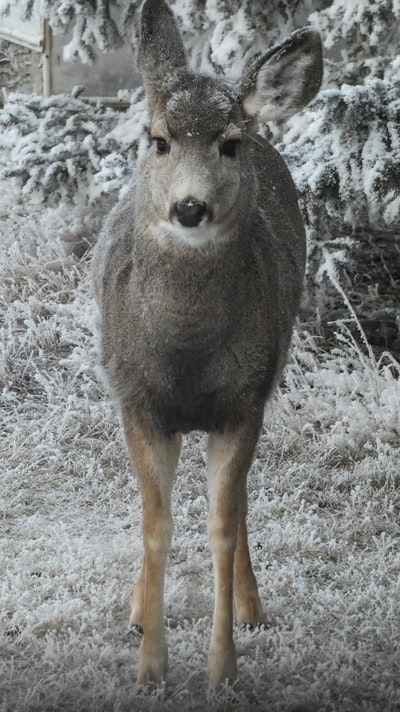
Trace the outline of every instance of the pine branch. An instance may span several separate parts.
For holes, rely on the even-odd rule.
[[[131,172],[136,145],[142,130],[139,116],[136,140],[134,136],[130,146],[124,146],[122,140],[114,132],[122,118],[120,113],[102,105],[94,106],[82,99],[69,95],[60,95],[45,99],[36,95],[13,94],[0,113],[0,149],[8,157],[1,172],[2,177],[17,177],[21,182],[25,193],[36,192],[45,202],[54,203],[61,199],[72,199],[77,192],[86,193],[89,199],[118,188]]]

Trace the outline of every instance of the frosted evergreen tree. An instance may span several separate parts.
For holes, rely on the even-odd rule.
[[[400,171],[400,61],[398,54],[400,35],[400,5],[398,0],[358,0],[357,4],[346,0],[272,0],[171,0],[194,68],[238,77],[247,62],[296,27],[309,23],[320,30],[326,51],[324,86],[317,99],[299,116],[282,125],[261,127],[286,158],[294,176],[309,235],[309,302],[335,319],[338,303],[336,282],[340,274],[344,288],[362,318],[371,320],[371,334],[378,324],[378,341],[386,338],[400,348],[398,310],[396,304],[399,279]],[[101,106],[93,107],[78,96],[44,98],[11,95],[0,116],[2,149],[9,152],[10,160],[2,175],[17,176],[26,191],[38,190],[45,200],[71,198],[78,192],[94,203],[105,193],[117,194],[133,170],[138,143],[145,132],[146,116],[142,90],[133,93],[129,109],[124,115]],[[54,33],[67,33],[71,37],[65,48],[65,59],[94,62],[98,53],[129,44],[134,55],[137,42],[139,0],[12,0],[25,19],[34,11],[47,19]],[[375,307],[374,299],[380,291],[385,293],[385,313],[368,315]],[[12,1],[0,0],[0,13],[6,13]]]

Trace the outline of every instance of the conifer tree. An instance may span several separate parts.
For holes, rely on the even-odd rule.
[[[172,0],[193,68],[238,77],[247,61],[298,26],[309,23],[321,31],[325,49],[325,75],[321,93],[303,113],[282,125],[261,127],[287,159],[296,183],[309,237],[309,257],[308,304],[335,318],[338,306],[336,281],[339,276],[363,323],[372,321],[371,334],[400,348],[397,290],[400,279],[399,251],[400,199],[400,60],[398,54],[400,35],[400,5],[398,0],[275,0]],[[105,193],[118,192],[134,168],[137,147],[145,129],[146,113],[141,89],[132,94],[130,107],[124,115],[102,106],[93,107],[76,95],[43,99],[37,96],[11,95],[0,114],[0,147],[10,156],[2,175],[17,176],[26,191],[38,191],[44,200],[71,198],[77,191],[86,193],[89,201],[95,202]],[[139,0],[12,0],[25,18],[36,12],[48,20],[54,33],[69,32],[71,37],[65,48],[65,58],[94,62],[98,53],[129,44],[134,55],[137,43]],[[376,317],[377,293],[385,294],[384,307]],[[11,0],[0,0],[0,13],[7,13]]]

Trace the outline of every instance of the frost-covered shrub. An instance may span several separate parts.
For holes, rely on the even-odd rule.
[[[84,62],[94,61],[98,50],[108,50],[118,48],[132,36],[135,36],[135,10],[140,3],[135,0],[119,0],[111,2],[107,0],[49,0],[0,0],[0,13],[5,15],[12,9],[19,8],[21,18],[29,20],[35,12],[42,18],[48,20],[54,33],[61,34],[72,33],[72,38],[65,48],[64,58],[70,60],[79,59]],[[113,16],[113,7],[119,10],[117,23]]]
[[[77,91],[68,98],[59,96],[41,100],[36,96],[10,95],[0,114],[0,148],[9,156],[1,175],[5,177],[17,177],[21,182],[24,194],[34,190],[47,202],[58,201],[60,197],[72,199],[76,191],[87,193],[89,202],[124,186],[133,168],[133,162],[145,121],[141,91],[132,96],[130,108],[125,116],[101,106],[93,107],[79,97]],[[303,23],[306,16],[305,7],[313,3],[280,1],[271,7],[249,0],[242,2],[235,0],[177,0],[173,5],[184,35],[190,61],[195,70],[225,72],[233,77],[240,75],[247,61],[299,24]],[[12,7],[19,6],[21,18],[29,19],[34,12],[47,19],[55,33],[68,33],[73,36],[64,49],[64,59],[95,62],[96,53],[119,47],[123,43],[131,44],[134,55],[138,29],[138,14],[142,0],[104,0],[94,3],[89,0],[13,0]],[[11,0],[0,0],[0,13],[6,14],[11,6]]]
[[[102,193],[109,193],[119,188],[133,170],[135,147],[143,131],[144,103],[139,100],[135,105],[135,121],[129,121],[129,110],[126,115],[100,104],[95,107],[84,99],[80,99],[76,92],[71,95],[61,95],[45,98],[35,95],[12,94],[0,114],[0,149],[9,155],[9,160],[3,164],[2,175],[6,177],[17,177],[21,180],[23,194],[37,193],[45,202],[56,203],[62,198],[73,199],[78,192],[85,192],[89,201],[96,200]],[[122,122],[124,129],[117,129]]]
[[[339,88],[325,90],[302,121],[293,122],[284,135],[279,148],[285,154],[300,194],[300,203],[309,229],[311,252],[319,249],[330,238],[352,233],[355,226],[364,226],[374,230],[398,230],[400,219],[400,106],[399,98],[400,80],[398,75],[393,74],[386,82],[376,78],[368,78],[364,84],[355,86],[344,84]],[[393,64],[399,64],[398,59]]]
[[[321,30],[328,55],[325,71],[325,90],[303,115],[281,129],[281,147],[293,170],[311,231],[330,233],[343,223],[395,224],[398,218],[399,128],[399,62],[396,58],[399,37],[400,5],[392,0],[383,0],[378,3],[362,0],[356,4],[341,0],[326,1],[316,0],[276,0],[267,4],[250,0],[171,0],[185,37],[192,65],[197,69],[223,71],[230,76],[239,76],[248,60],[297,26],[308,21]],[[109,139],[110,123],[117,125],[119,117],[107,109],[92,109],[90,120],[98,124],[97,136],[84,120],[68,120],[68,128],[64,130],[65,112],[70,117],[81,110],[76,97],[71,97],[69,109],[66,100],[44,100],[41,107],[32,98],[25,113],[21,106],[22,99],[17,97],[10,100],[2,112],[1,123],[14,146],[10,162],[19,164],[12,171],[24,180],[33,172],[36,176],[59,158],[55,145],[60,139],[62,156],[70,155],[70,168],[65,172],[66,184],[74,185],[74,162],[78,172],[90,143],[91,163],[97,163],[93,172],[98,173],[100,162],[107,153],[118,153],[118,141],[123,140],[123,132]],[[54,32],[72,32],[72,38],[65,50],[67,59],[94,60],[98,51],[113,49],[124,43],[136,44],[140,0],[16,0],[22,17],[29,18],[34,11],[48,20]],[[40,168],[34,164],[26,141],[18,139],[31,135],[37,154],[41,143]],[[82,130],[86,141],[80,152],[73,140],[65,140],[76,128],[80,142]],[[12,0],[0,0],[0,13],[7,13]],[[136,96],[129,115],[137,123]],[[59,167],[49,167],[50,174],[56,173]],[[20,116],[17,125],[13,115],[17,112]],[[143,125],[139,106],[139,126]],[[53,133],[53,138],[47,136],[49,128]],[[12,109],[14,100],[20,108]],[[120,169],[121,182],[126,178]],[[3,147],[8,145],[4,136]]]
[[[236,67],[240,69],[247,58],[286,32],[303,23],[307,13],[321,6],[319,0],[276,0],[272,3],[250,0],[170,0],[178,19],[194,65],[199,69],[207,66],[222,67],[234,73]],[[72,37],[64,49],[64,59],[91,62],[95,60],[98,50],[108,50],[117,48],[127,43],[135,47],[138,35],[138,13],[143,0],[53,0],[0,0],[0,14],[7,14],[11,7],[19,9],[21,18],[30,19],[35,12],[48,21],[54,33],[61,34],[71,33]]]
[[[320,30],[326,50],[324,86],[319,96],[302,114],[279,126],[260,127],[272,136],[291,168],[298,189],[309,237],[309,294],[319,294],[318,309],[331,308],[335,301],[327,281],[335,282],[338,266],[348,267],[348,280],[357,272],[369,275],[364,289],[375,290],[375,283],[385,282],[381,292],[398,279],[400,210],[400,63],[397,55],[400,42],[400,5],[398,0],[360,0],[356,4],[347,0],[274,0],[268,3],[256,0],[170,0],[184,36],[192,68],[239,77],[246,63],[281,37],[308,22]],[[125,115],[100,106],[92,107],[75,96],[46,99],[13,95],[0,113],[0,146],[7,158],[1,175],[19,177],[25,191],[37,190],[46,201],[81,193],[90,203],[125,186],[132,169],[146,121],[142,94],[137,90]],[[134,53],[137,42],[139,0],[13,0],[25,18],[34,10],[47,19],[55,32],[69,32],[72,37],[65,49],[66,58],[93,62],[97,52],[129,43]],[[12,0],[0,0],[0,13],[7,11]],[[372,255],[377,244],[389,261]],[[360,281],[352,285],[353,293],[361,288]]]

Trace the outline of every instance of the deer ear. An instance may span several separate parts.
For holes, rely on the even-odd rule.
[[[309,28],[303,28],[294,32],[285,40],[271,49],[261,57],[256,60],[245,70],[240,86],[243,110],[251,119],[261,113],[264,120],[277,120],[289,117],[299,111],[311,101],[318,91],[322,80],[323,64],[321,39],[319,33]]]
[[[152,109],[160,92],[163,81],[167,75],[186,68],[187,64],[184,46],[173,14],[167,3],[163,0],[145,0],[141,9],[141,23],[138,59],[139,68],[142,74],[150,111]]]

